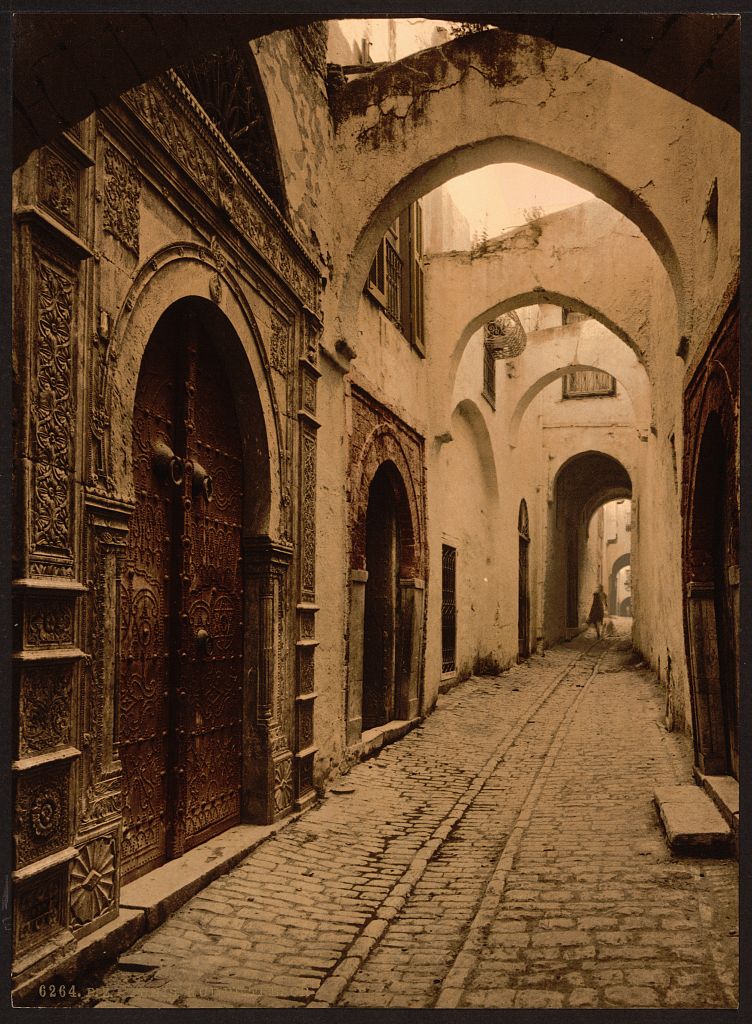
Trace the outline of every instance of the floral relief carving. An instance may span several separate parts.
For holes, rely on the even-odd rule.
[[[73,408],[71,389],[72,359],[71,331],[74,292],[72,279],[42,260],[37,261],[36,371],[34,375],[32,402],[34,426],[34,509],[32,517],[32,550],[42,547],[70,553],[69,519]]]
[[[139,252],[140,200],[140,177],[136,169],[114,148],[108,144],[105,149],[104,164],[105,178],[103,228],[137,256]]]
[[[72,687],[72,671],[70,667],[61,669],[50,666],[40,666],[25,670],[19,704],[20,734],[20,752],[22,756],[29,756],[53,750],[70,742],[70,714]]]
[[[73,169],[64,162],[55,154],[49,150],[44,150],[41,162],[40,197],[45,205],[71,227],[75,227],[76,215],[76,191],[77,183]]]
[[[40,944],[62,925],[62,917],[64,886],[64,876],[60,873],[27,886],[19,896],[15,916],[16,943],[16,953],[23,952]]]
[[[41,779],[37,776],[34,782],[22,777],[18,785],[17,811],[15,837],[17,863],[19,867],[39,859],[65,845],[68,833],[68,795],[67,778]]]
[[[302,499],[301,503],[302,525],[302,595],[304,600],[315,600],[316,518],[316,462],[317,448],[316,435],[312,432],[304,430],[302,436]]]
[[[314,380],[309,376],[306,373],[303,378],[303,405],[304,409],[312,414],[316,414],[316,385]]]
[[[313,703],[309,701],[299,706],[299,749],[304,750],[313,745],[314,732],[313,713]]]
[[[72,924],[80,926],[95,920],[114,905],[116,890],[116,838],[111,835],[94,839],[82,848],[72,865],[70,878],[71,886],[70,904]]]
[[[30,602],[26,610],[25,619],[25,644],[30,647],[66,646],[73,643],[73,608],[70,602],[65,600]]]
[[[288,356],[290,331],[289,324],[272,311],[271,322],[271,337],[269,354],[271,366],[285,377],[288,370]]]
[[[139,86],[125,94],[123,98],[172,155],[216,203],[230,213],[233,223],[240,233],[280,275],[309,308],[317,309],[319,305],[319,283],[317,274],[289,247],[295,244],[272,219],[272,214],[265,210],[257,186],[238,169],[232,171],[217,159],[206,139],[206,133],[210,132],[220,146],[224,144],[218,132],[185,95],[185,89],[169,78]]]

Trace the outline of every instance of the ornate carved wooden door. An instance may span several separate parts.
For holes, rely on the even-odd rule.
[[[133,444],[136,502],[122,577],[119,746],[124,776],[123,878],[129,881],[240,821],[242,638],[242,568],[241,559],[242,471],[241,442],[229,389],[211,345],[200,333],[196,319],[184,314],[159,323],[144,355],[135,402]]]

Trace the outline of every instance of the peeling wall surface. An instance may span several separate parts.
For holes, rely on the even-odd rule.
[[[14,979],[27,983],[118,917],[124,849],[151,845],[149,808],[128,797],[132,770],[119,746],[121,725],[141,700],[169,737],[165,764],[139,764],[143,778],[170,777],[172,831],[160,859],[180,857],[191,843],[180,823],[194,811],[206,834],[224,820],[208,798],[194,808],[185,735],[203,724],[205,709],[164,708],[155,665],[165,652],[233,682],[234,739],[208,755],[217,778],[233,765],[235,820],[269,824],[311,804],[337,774],[366,753],[362,714],[368,583],[368,505],[378,473],[394,507],[396,619],[384,630],[392,661],[395,721],[414,723],[432,710],[441,688],[472,672],[500,673],[520,657],[520,544],[524,542],[529,576],[529,648],[542,648],[583,627],[592,580],[610,571],[603,503],[619,499],[629,511],[634,645],[662,675],[675,727],[704,734],[697,754],[713,764],[713,687],[696,681],[711,582],[687,514],[698,505],[700,438],[712,411],[723,427],[729,523],[738,515],[738,321],[733,321],[739,266],[739,134],[731,125],[639,74],[541,38],[501,30],[477,33],[347,78],[327,64],[325,23],[234,41],[272,140],[276,203],[233,148],[233,129],[211,118],[174,69],[137,84],[32,152],[14,175],[14,780]],[[556,174],[592,192],[594,200],[543,216],[476,246],[425,256],[423,350],[364,287],[381,237],[404,208],[459,174],[496,162],[515,162]],[[456,651],[452,668],[442,667],[443,545],[456,549]],[[511,358],[486,346],[485,324],[516,309],[525,328],[522,348]],[[436,197],[425,209],[425,237],[448,238],[468,241],[468,231]],[[724,601],[738,621],[738,535],[728,535]],[[606,373],[615,380],[613,393],[565,395],[563,380]],[[232,451],[213,435],[225,403],[238,421]],[[210,378],[221,382],[215,417],[199,415]],[[163,378],[145,356],[154,337],[164,346]],[[148,559],[168,544],[173,571],[158,573]],[[218,569],[232,530],[233,567]],[[231,573],[237,606],[220,601]],[[159,611],[161,586],[170,589],[172,611]],[[187,324],[164,341],[164,324]],[[564,323],[562,307],[584,317]],[[85,886],[97,870],[96,899]],[[214,581],[198,592],[204,569]]]

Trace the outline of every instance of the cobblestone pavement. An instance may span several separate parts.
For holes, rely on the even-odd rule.
[[[684,737],[666,733],[661,724],[664,700],[654,676],[635,664],[626,637],[598,641],[582,636],[496,678],[472,678],[441,698],[436,710],[417,730],[348,773],[354,792],[334,795],[263,844],[231,872],[211,884],[135,947],[159,965],[144,974],[112,968],[90,994],[89,1005],[138,1007],[367,1006],[376,1007],[727,1007],[736,1005],[738,868],[734,862],[671,857],[651,805],[654,786],[690,780],[691,752]]]

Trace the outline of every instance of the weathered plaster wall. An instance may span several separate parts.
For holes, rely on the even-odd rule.
[[[358,185],[343,200],[343,219],[350,225],[342,239],[347,261],[347,289],[358,291],[377,240],[400,208],[446,179],[489,162],[508,160],[530,164],[571,179],[628,216],[653,244],[671,278],[679,309],[680,332],[691,337],[702,325],[738,262],[738,164],[727,155],[738,153],[738,137],[732,129],[673,96],[620,69],[528,37],[489,33],[475,39],[462,39],[406,59],[349,84],[335,99],[339,167],[345,179]],[[713,180],[718,180],[718,241],[715,274],[709,282],[698,265],[703,245],[703,217]],[[366,185],[379,204],[366,217],[356,196]],[[603,123],[619,126],[619,146],[613,145]],[[385,158],[375,166],[372,155],[376,147]],[[483,112],[481,117],[465,118],[468,109]],[[345,295],[345,308],[353,302]]]

